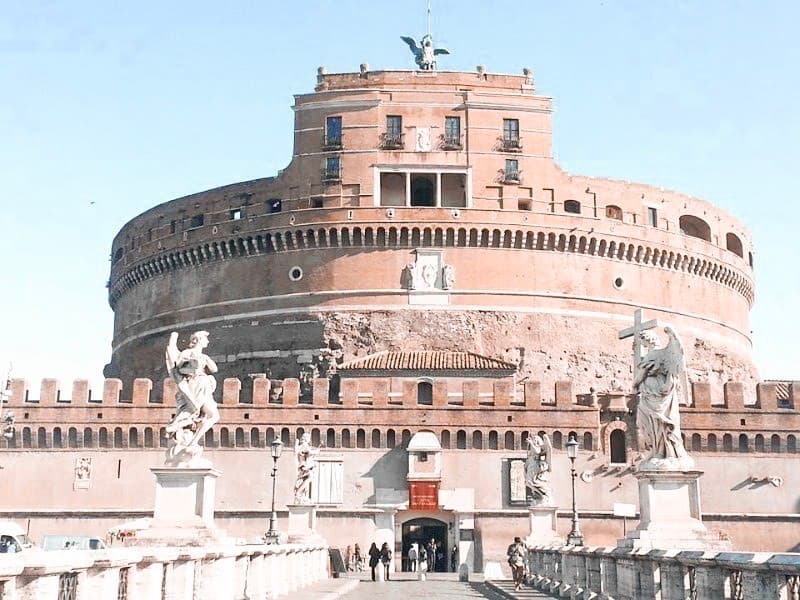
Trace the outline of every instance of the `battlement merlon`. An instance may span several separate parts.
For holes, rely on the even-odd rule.
[[[339,393],[331,395],[331,381],[324,378],[314,379],[305,391],[299,379],[270,380],[264,376],[244,381],[234,378],[225,379],[215,394],[216,401],[224,407],[244,406],[338,406],[344,408],[386,407],[390,406],[419,407],[418,380],[403,378],[342,378]],[[432,385],[431,408],[456,407],[490,409],[511,409],[579,411],[594,410],[606,411],[627,410],[632,407],[632,395],[622,392],[576,393],[571,381],[557,381],[552,396],[544,398],[540,382],[527,380],[519,382],[507,379],[493,381],[468,379],[463,381],[437,380]],[[127,389],[121,379],[105,379],[101,396],[93,396],[89,381],[82,379],[72,382],[71,397],[65,397],[58,379],[41,380],[39,399],[31,398],[28,380],[14,379],[10,381],[6,407],[50,407],[113,405],[147,406],[152,404],[174,406],[176,391],[175,382],[167,378],[156,385],[150,378],[135,378]],[[800,381],[781,383],[770,381],[756,384],[755,396],[747,397],[742,383],[726,382],[720,391],[707,381],[691,383],[692,402],[684,408],[687,415],[705,412],[800,412]],[[712,401],[717,391],[722,403]],[[779,395],[779,384],[785,388]]]

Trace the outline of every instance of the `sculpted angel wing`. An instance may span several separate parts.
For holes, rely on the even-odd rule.
[[[545,432],[541,435],[543,442],[543,451],[548,467],[548,469],[551,468],[552,463],[551,462],[552,449],[553,449],[551,441],[549,437]]]
[[[449,49],[443,48],[436,48],[434,51],[434,55],[449,55],[450,53]]]
[[[416,58],[419,58],[422,54],[422,48],[418,45],[417,41],[410,37],[406,36],[401,36],[401,38],[409,47]]]
[[[177,332],[172,332],[170,336],[168,344],[165,353],[165,361],[167,370],[169,375],[176,383],[181,381],[181,377],[177,372],[176,365],[180,352],[177,346],[178,334]]]

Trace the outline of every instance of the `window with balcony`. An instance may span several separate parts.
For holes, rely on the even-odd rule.
[[[386,127],[386,132],[383,134],[381,146],[385,149],[403,149],[402,116],[391,115],[387,116]]]
[[[502,148],[506,151],[517,151],[521,150],[521,145],[519,133],[519,119],[503,119],[503,131]]]
[[[342,120],[341,116],[330,116],[326,118],[325,135],[323,145],[325,149],[340,149],[342,146]]]
[[[516,184],[520,182],[520,174],[519,167],[517,159],[506,159],[505,164],[505,168],[503,174],[503,183]]]
[[[442,149],[447,150],[458,150],[462,148],[461,135],[461,128],[460,117],[454,116],[447,116],[445,119],[445,131],[442,143]]]
[[[322,181],[329,182],[339,181],[341,177],[340,168],[340,156],[326,157],[325,165],[322,171]]]

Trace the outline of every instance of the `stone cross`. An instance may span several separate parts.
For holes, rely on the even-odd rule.
[[[642,309],[637,309],[634,314],[634,325],[618,332],[619,339],[624,339],[633,336],[633,366],[634,372],[641,358],[641,345],[640,332],[657,327],[658,323],[655,319],[646,322],[642,322]]]

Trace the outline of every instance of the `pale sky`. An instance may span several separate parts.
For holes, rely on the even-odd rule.
[[[126,221],[158,203],[225,184],[273,175],[290,162],[293,119],[292,94],[312,91],[320,64],[332,72],[355,72],[363,61],[375,69],[414,68],[401,34],[420,38],[425,32],[425,0],[363,3],[351,0],[291,2],[135,2],[122,7],[110,2],[0,1],[0,176],[2,283],[0,299],[0,370],[12,362],[14,377],[27,377],[37,398],[40,377],[59,377],[67,393],[73,378],[89,378],[98,392],[104,364],[109,360],[113,318],[106,295],[111,239]],[[523,66],[532,68],[538,93],[554,97],[554,154],[565,169],[576,174],[632,180],[673,189],[703,198],[732,213],[749,227],[755,242],[756,301],[751,316],[755,360],[763,378],[800,379],[800,329],[795,308],[800,305],[798,187],[798,86],[800,2],[670,2],[548,2],[433,0],[433,36],[454,54],[439,61],[441,70],[471,70],[481,63],[491,72],[521,73]]]

